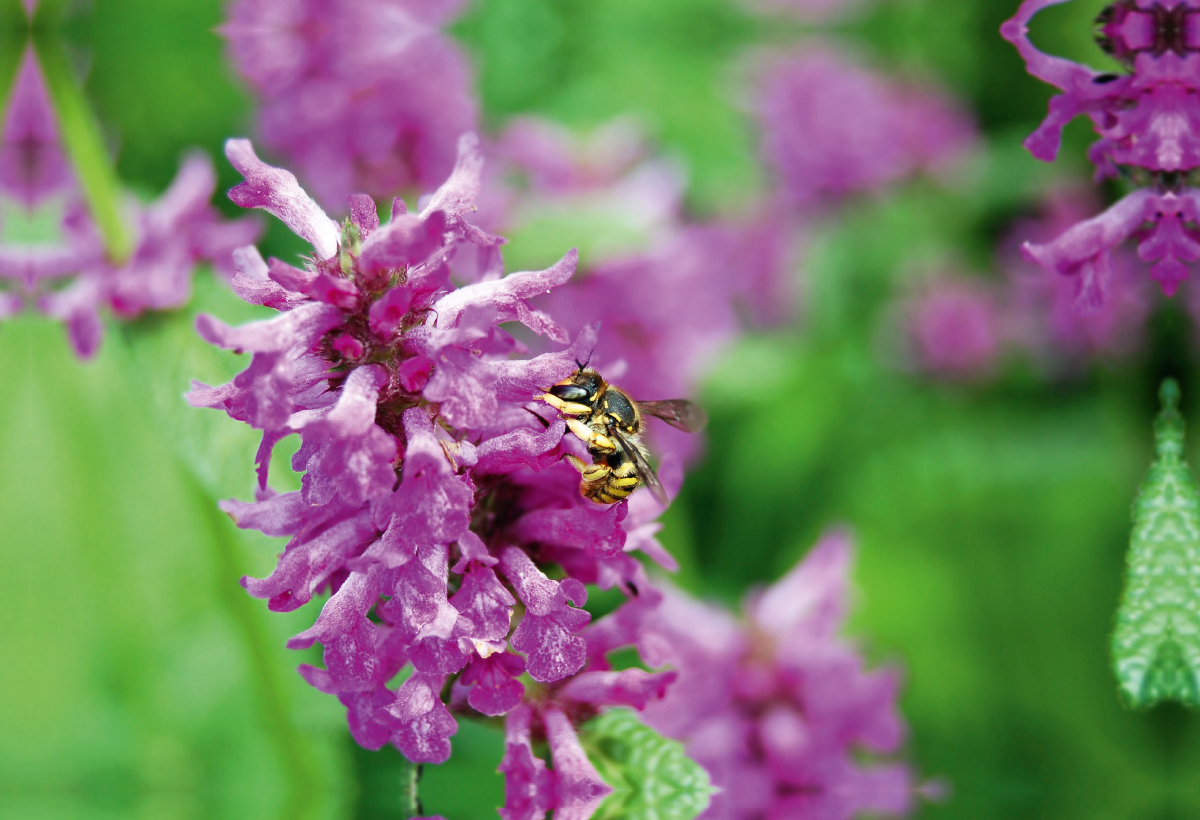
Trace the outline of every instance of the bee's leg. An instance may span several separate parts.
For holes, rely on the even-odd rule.
[[[616,452],[616,445],[605,435],[596,431],[580,420],[567,417],[566,422],[568,429],[589,447],[608,453]]]
[[[596,464],[588,464],[580,458],[570,454],[566,454],[565,457],[580,473],[585,483],[596,483],[606,481],[609,475],[612,471],[608,466],[602,463]]]
[[[598,503],[607,504],[615,503],[620,498],[612,496],[608,491],[608,480],[612,472],[611,468],[603,463],[589,464],[574,455],[568,454],[564,456],[581,474],[580,495]]]
[[[606,503],[614,503],[628,497],[640,484],[641,480],[637,473],[635,465],[631,462],[625,462],[610,470],[603,492],[598,499]]]
[[[577,416],[589,416],[593,411],[591,406],[575,402],[565,401],[550,393],[544,393],[540,399],[558,410],[566,416],[572,417]]]

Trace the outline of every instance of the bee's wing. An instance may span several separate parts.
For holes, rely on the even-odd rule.
[[[709,419],[703,409],[693,402],[683,399],[655,401],[639,401],[638,406],[643,412],[661,419],[676,428],[686,432],[697,432],[703,429]]]
[[[650,489],[656,500],[665,507],[669,502],[669,498],[665,489],[640,448],[626,438],[615,425],[608,428],[608,436],[615,441],[618,448],[634,463],[636,472],[641,481]]]

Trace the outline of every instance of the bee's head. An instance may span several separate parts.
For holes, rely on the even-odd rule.
[[[548,392],[561,400],[573,402],[592,403],[604,382],[596,371],[580,367],[574,374],[553,386]]]

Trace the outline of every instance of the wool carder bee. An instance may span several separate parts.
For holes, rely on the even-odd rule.
[[[635,401],[619,388],[605,381],[598,372],[581,365],[573,375],[550,388],[541,399],[559,411],[571,432],[585,443],[594,463],[590,465],[574,455],[565,456],[582,475],[580,494],[598,503],[611,504],[625,499],[643,483],[663,505],[669,501],[666,492],[649,462],[647,451],[639,440],[644,429],[643,414],[654,416],[683,431],[696,432],[702,429],[708,420],[704,411],[692,402],[682,399],[658,401]]]

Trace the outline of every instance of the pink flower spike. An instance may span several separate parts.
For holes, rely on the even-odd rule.
[[[230,199],[240,206],[262,208],[277,217],[296,233],[311,243],[319,259],[329,259],[337,253],[339,231],[337,226],[299,185],[294,175],[285,170],[267,165],[258,158],[250,141],[245,139],[229,139],[225,145],[225,155],[246,180],[229,191]]]
[[[543,716],[557,782],[554,820],[588,820],[606,796],[612,792],[612,788],[602,780],[579,743],[570,721],[563,712],[555,708],[546,710]]]

